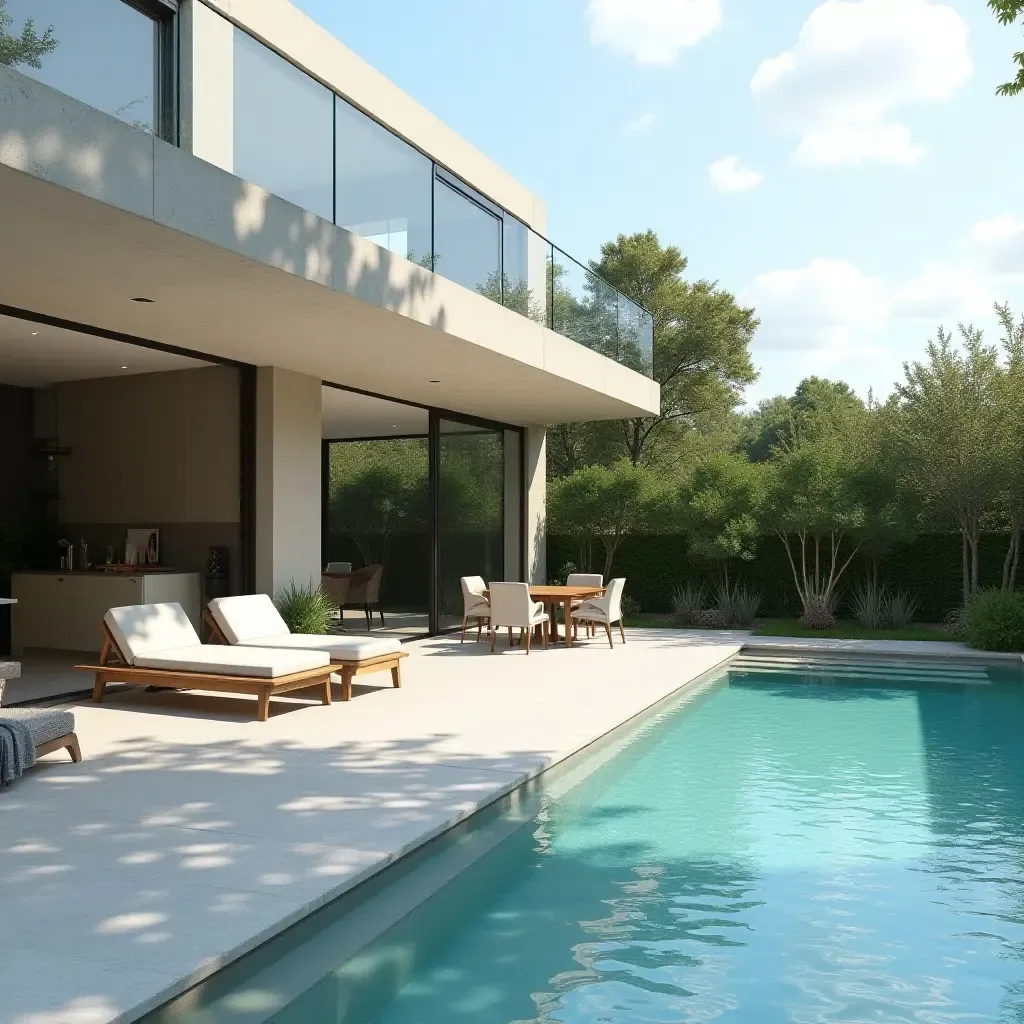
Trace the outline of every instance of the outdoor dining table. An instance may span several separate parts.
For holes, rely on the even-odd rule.
[[[601,586],[531,585],[529,591],[531,599],[536,602],[543,603],[549,615],[549,641],[554,642],[560,639],[558,629],[556,610],[560,604],[563,609],[563,618],[565,626],[565,641],[567,646],[572,647],[572,602],[582,601],[601,596],[606,589]],[[489,597],[489,593],[486,589],[483,595]]]

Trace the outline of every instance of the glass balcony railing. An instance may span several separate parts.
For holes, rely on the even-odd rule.
[[[373,242],[643,374],[653,376],[653,321],[650,314],[483,194],[236,26],[234,32],[232,136],[234,173]]]

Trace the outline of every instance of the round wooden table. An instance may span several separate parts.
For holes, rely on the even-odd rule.
[[[572,647],[572,602],[582,601],[603,595],[605,591],[604,587],[587,586],[531,585],[529,589],[530,596],[533,601],[543,603],[549,615],[549,641],[554,642],[560,639],[558,628],[556,610],[560,604],[563,609],[563,617],[565,625],[565,641],[567,646]],[[484,595],[489,597],[489,592],[485,590]],[[541,631],[538,626],[538,638]]]

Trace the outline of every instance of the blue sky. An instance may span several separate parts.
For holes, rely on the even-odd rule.
[[[1000,298],[1024,307],[1024,98],[997,99],[994,87],[1011,75],[1011,52],[1021,46],[1020,32],[999,26],[982,0],[559,0],[521,0],[515,5],[446,0],[365,3],[299,0],[297,5],[548,202],[550,238],[580,259],[594,258],[603,240],[649,227],[689,256],[691,276],[713,278],[757,307],[763,323],[753,352],[762,377],[747,395],[749,401],[792,388],[809,372],[846,379],[862,393],[888,394],[904,359],[917,357],[938,323],[976,322],[998,339],[990,302]]]

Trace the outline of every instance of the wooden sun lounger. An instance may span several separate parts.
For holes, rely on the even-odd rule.
[[[342,692],[341,699],[344,702],[350,701],[352,696],[352,680],[355,676],[390,669],[394,688],[401,688],[401,660],[409,656],[407,652],[400,651],[352,662],[332,662],[331,671],[341,677]],[[231,645],[211,611],[207,607],[203,612],[203,621],[209,632],[209,638],[218,644]]]
[[[76,665],[76,669],[95,673],[92,698],[97,704],[103,700],[107,683],[123,683],[132,685],[179,689],[194,689],[246,694],[254,694],[258,700],[257,721],[268,721],[270,697],[318,685],[321,689],[323,705],[332,704],[331,681],[332,665],[274,678],[211,674],[189,671],[141,668],[129,666],[105,622],[102,622],[104,641],[98,665]]]

